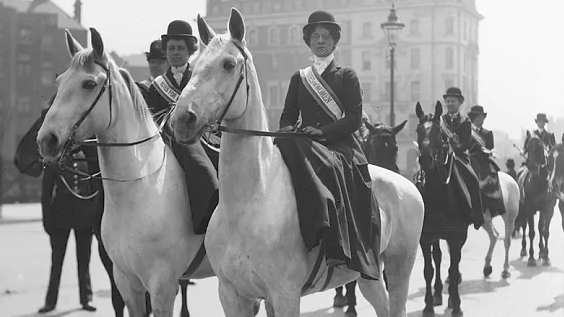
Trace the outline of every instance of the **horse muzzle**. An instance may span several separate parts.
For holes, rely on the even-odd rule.
[[[37,139],[37,143],[39,147],[39,151],[42,157],[49,161],[53,162],[57,160],[62,154],[65,143],[57,134],[51,131],[40,130]]]
[[[169,122],[170,127],[175,139],[181,142],[186,143],[193,143],[192,140],[196,139],[195,137],[198,132],[202,128],[202,124],[200,124],[200,117],[191,107],[181,108],[178,107],[174,109]]]

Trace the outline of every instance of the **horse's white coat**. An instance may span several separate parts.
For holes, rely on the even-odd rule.
[[[227,317],[250,316],[252,299],[264,298],[277,317],[299,317],[301,290],[317,258],[318,250],[307,251],[300,232],[295,195],[289,171],[271,138],[222,133],[219,169],[220,202],[210,222],[205,242],[211,265],[218,276],[220,299]],[[416,187],[402,176],[382,168],[370,166],[370,172],[379,202],[382,221],[381,259],[387,271],[390,293],[389,301],[382,278],[378,281],[358,280],[361,291],[375,309],[378,316],[405,317],[409,280],[416,255],[423,221],[423,201]],[[215,36],[210,44],[208,37],[215,35],[202,18],[198,21],[202,41],[208,45],[195,68],[193,78],[183,92],[170,120],[178,140],[188,140],[197,137],[206,126],[218,118],[232,94],[244,59],[232,42],[244,39],[244,23],[238,11],[233,9],[229,24],[230,33]],[[250,87],[249,97],[245,92],[245,79],[225,117],[225,125],[234,128],[268,131],[267,119],[261,97],[259,83],[249,50],[244,49],[247,55],[247,77]],[[338,286],[359,278],[359,273],[342,268],[336,271],[329,288]],[[186,114],[190,114],[193,123],[186,125]],[[237,62],[236,66],[225,68],[231,62]],[[319,285],[311,293],[318,291]]]
[[[194,235],[184,173],[172,152],[159,136],[149,141],[134,146],[118,147],[98,147],[98,153],[102,177],[124,180],[129,180],[142,176],[147,176],[134,181],[122,182],[103,180],[105,194],[102,224],[102,241],[114,265],[114,276],[119,290],[124,299],[131,317],[143,316],[145,311],[145,291],[150,292],[153,314],[157,317],[171,317],[178,288],[178,280],[191,262],[200,247],[204,237]],[[126,143],[138,141],[155,134],[158,129],[148,111],[140,112],[137,107],[145,107],[144,103],[135,106],[129,89],[137,89],[131,78],[130,86],[123,80],[114,62],[104,53],[101,58],[109,67],[112,84],[112,116],[108,112],[110,105],[108,91],[104,92],[94,109],[77,131],[77,135],[86,137],[96,134],[98,141],[106,143]],[[57,98],[48,113],[37,138],[44,144],[49,134],[54,134],[64,142],[68,137],[71,127],[91,104],[95,97],[85,99],[81,93],[82,79],[94,76],[102,83],[107,73],[96,64],[90,74],[83,68],[70,68],[62,75]],[[214,275],[206,258],[193,278],[204,278]],[[67,30],[70,53],[82,50]],[[101,39],[95,30],[91,29],[94,38],[98,38],[100,43],[93,41],[94,52],[99,49]],[[95,129],[107,125],[111,116],[112,122],[108,129]],[[46,157],[53,160],[57,157]]]

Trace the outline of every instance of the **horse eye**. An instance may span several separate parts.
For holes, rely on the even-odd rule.
[[[85,82],[84,80],[82,87],[85,89],[90,90],[94,89],[97,85],[97,83],[95,81],[91,80],[86,80]]]
[[[226,71],[230,71],[234,69],[235,68],[235,64],[234,63],[230,61],[226,61],[223,66]]]

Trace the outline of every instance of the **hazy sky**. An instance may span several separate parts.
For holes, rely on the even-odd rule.
[[[561,15],[564,10],[564,0],[476,0],[478,11],[485,17],[480,24],[479,35],[480,54],[479,59],[479,102],[489,114],[485,124],[489,127],[506,131],[513,137],[519,137],[521,127],[534,128],[534,115],[541,111],[556,116],[564,116],[564,103],[560,94],[564,92],[564,49],[562,33],[564,22]],[[158,38],[165,32],[169,22],[176,19],[182,19],[191,23],[197,35],[196,25],[193,21],[199,12],[205,15],[205,0],[161,0],[144,5],[138,0],[83,0],[83,24],[87,27],[95,27],[101,34],[107,47],[121,54],[141,53],[147,50],[151,41]],[[74,0],[51,0],[72,15]],[[397,12],[401,21],[401,11]]]

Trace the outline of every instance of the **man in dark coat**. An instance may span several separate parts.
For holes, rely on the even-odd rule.
[[[145,52],[146,58],[148,63],[150,74],[150,78],[136,83],[140,89],[144,99],[148,102],[148,97],[151,85],[154,80],[159,76],[163,75],[167,70],[169,66],[166,56],[162,49],[161,44],[161,40],[156,40],[151,43],[149,52]]]
[[[471,164],[480,182],[481,195],[484,212],[487,208],[490,212],[491,218],[505,213],[505,208],[498,175],[499,168],[493,157],[494,141],[494,136],[492,131],[483,128],[484,121],[487,116],[482,106],[477,105],[472,107],[468,115],[472,123],[472,133],[470,143]]]
[[[507,171],[505,172],[508,174],[516,181],[517,181],[517,174],[515,170],[515,164],[514,160],[510,158],[511,159],[507,159],[506,164]]]
[[[484,222],[484,215],[478,177],[471,166],[468,151],[470,148],[472,128],[472,123],[467,117],[460,114],[459,109],[465,100],[460,89],[456,87],[449,87],[443,97],[446,103],[448,112],[441,117],[446,133],[454,135],[449,136],[455,155],[455,161],[451,181],[454,181],[459,194],[458,198],[459,200],[460,209],[469,223],[473,223],[477,230]]]
[[[545,113],[538,113],[536,117],[535,122],[538,128],[532,132],[541,139],[546,147],[547,151],[551,150],[556,145],[556,141],[554,133],[547,131],[545,127],[549,121]]]
[[[167,126],[164,132],[169,138],[169,144],[186,175],[186,180],[190,202],[190,207],[194,224],[194,230],[196,234],[204,234],[211,215],[219,201],[217,171],[201,143],[183,144],[176,142]],[[170,65],[166,73],[156,78],[151,85],[148,97],[148,105],[153,113],[168,108],[177,101],[179,96],[191,77],[192,72],[188,62],[189,58],[197,49],[197,39],[192,34],[192,27],[185,21],[175,20],[169,24],[167,34],[161,35],[162,47],[165,51]]]
[[[81,175],[71,172],[64,172],[58,173],[53,167],[46,167],[42,182],[42,197],[43,225],[49,236],[52,250],[51,270],[45,304],[38,312],[43,313],[49,312],[55,309],[57,302],[63,263],[69,236],[72,228],[74,230],[78,268],[79,290],[80,302],[84,310],[91,311],[97,311],[92,305],[92,292],[89,269],[93,233],[92,229],[95,225],[100,202],[99,188],[93,180],[83,180]],[[73,164],[74,168],[88,174],[88,163],[83,152],[80,150],[73,154],[74,159],[84,160]]]
[[[303,31],[303,38],[314,54],[312,66],[293,73],[280,120],[280,132],[294,131],[301,113],[300,131],[310,134],[310,138],[279,138],[275,140],[290,171],[298,204],[301,233],[309,250],[320,244],[326,248],[327,263],[331,267],[344,264],[350,269],[360,272],[364,278],[378,279],[380,273],[377,261],[373,264],[368,255],[372,251],[375,258],[379,258],[379,244],[380,222],[378,211],[373,215],[372,211],[378,208],[376,198],[372,191],[367,161],[355,134],[360,127],[362,116],[362,96],[359,79],[352,68],[339,66],[334,59],[333,53],[340,38],[340,28],[331,13],[318,11],[311,14]],[[317,92],[330,99],[322,99]]]

